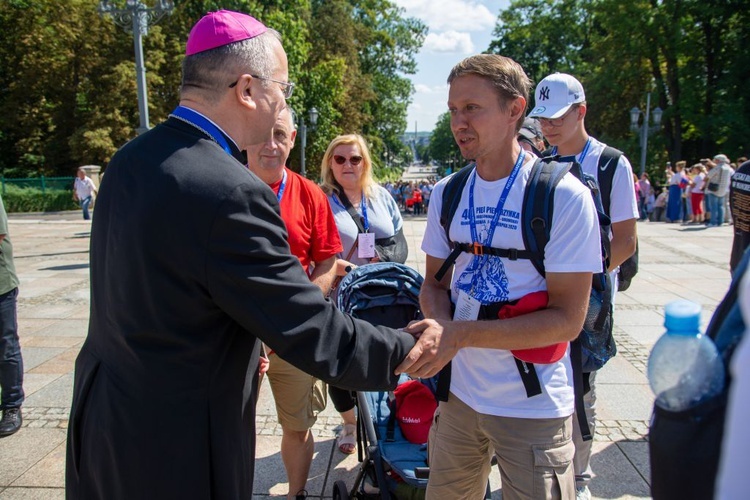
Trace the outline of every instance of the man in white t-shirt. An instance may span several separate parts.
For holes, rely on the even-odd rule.
[[[91,178],[87,176],[85,171],[82,167],[77,170],[77,177],[74,182],[74,189],[73,196],[74,200],[78,201],[82,209],[84,221],[90,219],[89,207],[95,194],[97,194],[97,189]]]
[[[426,275],[419,302],[427,319],[407,329],[428,324],[406,361],[397,370],[423,377],[433,376],[450,361],[449,392],[435,413],[429,439],[430,474],[427,499],[483,498],[492,454],[497,455],[505,498],[572,498],[574,494],[572,419],[574,404],[572,373],[566,344],[580,333],[587,307],[593,273],[601,269],[598,223],[590,191],[568,173],[555,189],[553,223],[545,254],[546,279],[536,270],[531,261],[461,252],[452,271],[439,280],[434,276],[451,252],[451,245],[440,221],[443,191],[451,176],[434,185],[422,247],[426,254]],[[524,119],[531,82],[519,64],[504,56],[486,54],[469,57],[453,68],[448,79],[451,130],[464,158],[475,161],[449,228],[451,242],[499,248],[525,249],[521,225],[524,193],[535,158],[523,151],[515,139]],[[546,294],[546,307],[524,315],[498,320],[497,305]],[[510,352],[556,345],[560,357],[545,364],[521,362]],[[530,397],[521,375],[534,367],[540,387],[537,393]]]
[[[598,178],[601,186],[602,169],[614,168],[608,206],[603,207],[612,222],[611,252],[609,269],[613,282],[613,305],[616,288],[616,272],[620,264],[633,255],[636,249],[636,221],[639,215],[634,188],[632,166],[623,154],[616,165],[605,164],[599,167],[599,159],[606,146],[587,134],[584,123],[587,110],[584,89],[579,81],[569,74],[557,73],[545,77],[536,87],[535,107],[528,116],[539,118],[543,134],[555,153],[564,156],[575,156],[585,172]],[[576,448],[575,466],[577,498],[590,499],[588,484],[591,478],[590,460],[592,440],[583,441],[578,424],[573,426]],[[594,384],[596,372],[584,375],[589,377],[590,391],[584,396],[584,404],[591,434],[594,435],[596,394]]]

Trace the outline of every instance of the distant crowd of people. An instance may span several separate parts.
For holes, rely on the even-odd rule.
[[[426,179],[419,181],[409,181],[387,182],[382,185],[391,195],[401,210],[407,214],[418,215],[425,214],[429,205],[431,195],[435,181]]]
[[[736,162],[731,162],[726,155],[720,153],[711,158],[704,158],[688,167],[685,160],[677,161],[673,166],[668,162],[664,172],[666,181],[664,186],[651,184],[648,174],[644,172],[639,179],[634,176],[634,186],[639,202],[640,219],[658,222],[693,224],[704,224],[710,227],[715,227],[732,222],[732,212],[729,208],[729,194],[732,178],[738,167],[747,161],[746,157],[737,158]]]

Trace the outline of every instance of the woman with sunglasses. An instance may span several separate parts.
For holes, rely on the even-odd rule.
[[[338,276],[343,276],[354,267],[374,262],[389,261],[404,263],[408,252],[407,244],[403,234],[403,221],[398,206],[389,192],[375,182],[372,176],[372,164],[368,147],[363,137],[356,134],[337,136],[328,146],[321,164],[322,187],[328,198],[339,232],[343,247],[337,263]],[[343,429],[337,439],[339,451],[350,455],[356,451],[356,419],[354,411],[354,400],[351,391],[329,386],[328,391],[336,409],[343,416]]]

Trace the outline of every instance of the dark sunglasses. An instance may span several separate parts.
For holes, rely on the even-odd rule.
[[[339,155],[334,155],[333,158],[335,162],[339,165],[344,165],[348,161],[353,166],[358,166],[363,159],[361,156],[353,156],[347,159],[346,157]]]

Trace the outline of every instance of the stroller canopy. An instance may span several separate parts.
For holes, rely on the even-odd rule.
[[[406,326],[410,320],[421,319],[419,308],[419,293],[423,280],[422,276],[412,268],[399,263],[387,262],[380,262],[357,267],[345,276],[339,287],[337,301],[339,309],[356,317],[370,322],[374,324],[398,328]]]

